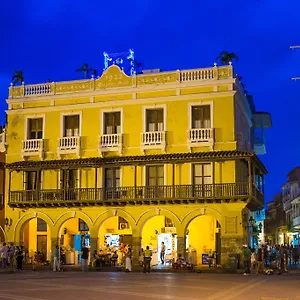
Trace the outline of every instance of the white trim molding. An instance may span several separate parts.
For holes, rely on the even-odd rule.
[[[98,150],[100,155],[103,155],[103,152],[111,152],[109,151],[117,152],[121,155],[122,155],[123,147],[123,119],[124,121],[123,114],[123,108],[115,108],[111,107],[110,109],[102,109],[100,112],[100,130],[99,143]],[[105,116],[104,118],[105,113],[113,113],[116,112],[120,112],[120,132],[115,134],[105,134]]]
[[[79,158],[80,156],[81,145],[82,127],[82,111],[73,111],[69,112],[62,112],[60,116],[60,137],[58,140],[57,156],[60,158],[62,154],[71,154],[75,153]],[[79,122],[78,135],[67,137],[64,136],[64,117],[67,116],[73,116],[78,114],[79,118]]]
[[[165,104],[153,104],[155,105],[143,106],[142,109],[142,113],[143,131],[141,134],[141,147],[140,147],[143,154],[145,154],[145,151],[149,149],[161,149],[165,154],[166,150],[167,140],[166,136],[167,128],[167,105]],[[146,124],[147,120],[146,115],[147,110],[154,110],[157,109],[163,109],[163,130],[159,131],[146,131],[147,127]]]
[[[214,116],[213,101],[204,101],[200,100],[202,101],[188,103],[188,135],[187,144],[189,148],[190,151],[192,151],[192,148],[195,147],[209,146],[212,151],[214,146],[215,141],[214,132]],[[196,106],[204,106],[209,104],[210,108],[210,128],[197,128],[193,129],[192,126],[192,108]]]
[[[44,150],[45,130],[46,126],[45,125],[46,115],[44,114],[35,114],[31,115],[28,115],[24,117],[24,140],[23,138],[22,143],[21,156],[24,161],[25,157],[32,156],[39,156],[41,160],[44,158]],[[42,126],[42,138],[40,139],[30,139],[28,138],[28,134],[29,120],[33,120],[31,119],[43,119]]]

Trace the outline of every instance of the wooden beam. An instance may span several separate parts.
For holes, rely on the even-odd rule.
[[[9,170],[9,174],[8,189],[8,204],[10,201],[10,197],[11,183],[11,175],[13,171],[11,170]]]
[[[174,199],[175,195],[175,165],[173,162],[172,167],[172,196]]]

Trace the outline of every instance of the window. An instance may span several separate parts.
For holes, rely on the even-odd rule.
[[[202,128],[211,128],[211,120],[210,105],[203,105],[199,106],[192,106],[192,127],[193,129]]]
[[[118,189],[120,186],[120,168],[108,168],[104,169],[104,179],[105,195],[105,199],[119,199],[121,195],[121,193],[120,189]]]
[[[105,188],[115,188],[120,187],[120,168],[106,168],[104,171],[104,184]]]
[[[79,229],[77,230],[82,231],[89,231],[89,227],[88,226],[83,220],[79,218],[79,223],[78,223],[79,225]]]
[[[41,187],[41,171],[27,171],[25,172],[24,173],[24,189],[28,191],[31,191],[36,190],[36,189]]]
[[[164,125],[163,121],[164,115],[164,110],[162,109],[147,109],[146,112],[146,130],[147,132],[158,131],[164,131]]]
[[[43,220],[39,218],[37,218],[37,231],[40,232],[46,232],[47,230],[47,223]]]
[[[208,164],[194,164],[193,167],[193,185],[199,185],[210,184],[212,183],[211,170],[211,164],[207,163]]]
[[[42,139],[43,137],[43,118],[31,118],[33,119],[28,119],[28,128],[27,139]]]
[[[147,168],[146,177],[147,181],[146,182],[147,186],[163,186],[164,184],[164,166],[162,165],[158,165],[156,166],[148,166]]]
[[[112,112],[110,113],[104,113],[104,134],[117,134],[121,133],[121,113],[119,112]]]
[[[78,115],[66,115],[68,116],[64,116],[64,128],[63,135],[64,137],[68,137],[79,136],[79,130],[80,120],[80,116]]]
[[[175,227],[171,219],[170,219],[166,217],[165,218],[165,227]]]
[[[61,189],[74,189],[79,187],[79,181],[78,170],[76,169],[72,169],[68,170],[61,170],[60,177],[60,181]]]

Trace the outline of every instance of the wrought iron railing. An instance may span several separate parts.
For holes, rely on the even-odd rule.
[[[246,198],[252,195],[256,197],[259,201],[263,201],[263,194],[254,187],[250,192],[248,183],[225,183],[223,184],[186,185],[143,186],[129,187],[105,188],[86,188],[64,189],[50,189],[18,191],[10,191],[9,200],[10,204],[48,203],[63,202],[75,202],[82,203],[89,202],[130,201],[140,202],[144,201],[167,200],[175,200],[220,199],[242,198]]]

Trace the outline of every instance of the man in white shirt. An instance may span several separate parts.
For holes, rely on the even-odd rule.
[[[3,243],[3,245],[0,251],[2,254],[2,267],[5,268],[7,267],[8,251],[8,246],[7,248],[6,243]]]

